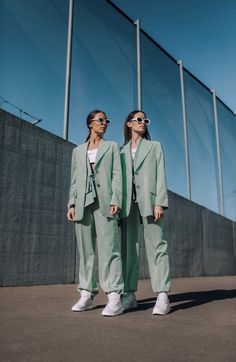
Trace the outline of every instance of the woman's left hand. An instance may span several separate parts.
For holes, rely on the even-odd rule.
[[[163,208],[161,206],[157,205],[154,207],[154,221],[156,221],[162,218],[164,214]]]
[[[114,215],[118,214],[120,209],[119,208],[117,205],[112,205],[110,206],[111,214]]]

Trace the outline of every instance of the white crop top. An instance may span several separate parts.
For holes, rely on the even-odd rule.
[[[90,164],[91,163],[95,163],[97,152],[98,149],[92,149],[94,150],[89,150],[87,151]]]
[[[136,150],[137,150],[137,146],[136,148],[131,148],[131,154],[134,161]]]

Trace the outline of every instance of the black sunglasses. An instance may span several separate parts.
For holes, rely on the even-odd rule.
[[[109,119],[103,118],[97,118],[99,119],[94,118],[93,120],[92,118],[92,122],[94,120],[102,124],[102,123],[106,123],[108,125],[111,121]]]
[[[148,118],[144,118],[138,117],[139,118],[134,118],[129,121],[136,121],[138,123],[144,123],[145,125],[149,125],[150,124],[150,120]]]

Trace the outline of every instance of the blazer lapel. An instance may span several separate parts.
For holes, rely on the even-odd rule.
[[[88,142],[85,143],[80,145],[78,149],[78,154],[84,166],[85,165],[87,164],[87,154]]]
[[[108,150],[110,146],[109,142],[104,142],[103,138],[102,140],[101,138],[97,153],[95,163],[95,167],[94,165],[95,169],[98,165],[101,159],[107,151]]]
[[[132,168],[131,151],[131,141],[130,141],[124,146],[123,147],[123,152],[125,155],[126,165],[128,169],[128,174],[132,174]]]
[[[83,173],[86,177],[87,173],[87,164],[88,158],[87,154],[88,142],[85,143],[79,146],[78,155],[80,159],[82,162],[83,170],[79,170],[82,171],[81,174]]]
[[[137,156],[134,160],[134,169],[135,171],[139,168],[150,151],[152,147],[152,143],[147,141],[146,139],[142,139],[140,142],[140,143],[138,146],[137,152]]]

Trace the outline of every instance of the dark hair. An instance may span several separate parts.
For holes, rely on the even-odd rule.
[[[145,112],[144,112],[140,110],[135,110],[128,114],[128,115],[125,120],[124,125],[124,145],[128,143],[132,137],[132,133],[131,128],[127,126],[127,124],[133,117],[134,119],[135,114],[141,112],[146,116]],[[147,126],[145,130],[145,131],[142,137],[148,140],[152,139],[151,138]]]
[[[90,112],[87,117],[87,126],[89,130],[89,132],[87,137],[85,141],[86,143],[89,140],[91,132],[91,128],[89,127],[93,119],[96,115],[96,114],[101,113],[103,113],[105,116],[106,118],[106,113],[104,111],[98,110],[94,110]]]

